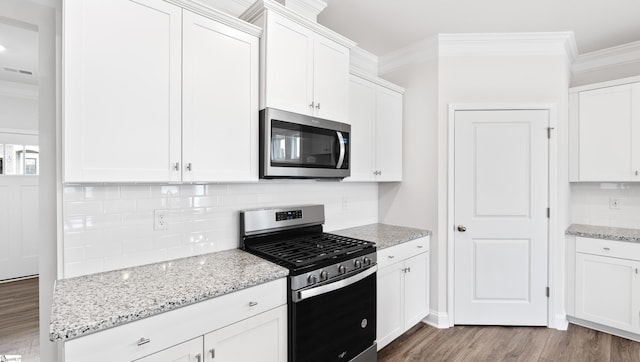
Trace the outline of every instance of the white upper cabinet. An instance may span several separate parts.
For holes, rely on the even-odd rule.
[[[64,182],[192,182],[257,180],[257,156],[259,29],[249,24],[242,24],[237,28],[215,21],[224,17],[227,24],[243,23],[236,19],[226,21],[226,16],[211,9],[211,19],[159,0],[66,0],[64,4]]]
[[[403,89],[381,79],[376,79],[379,84],[357,75],[351,75],[350,80],[349,109],[349,118],[351,125],[351,176],[344,181],[402,181],[402,151]]]
[[[111,0],[67,0],[64,4],[64,157],[65,181],[77,182],[88,181],[103,182],[126,181],[180,181],[180,173],[169,166],[174,162],[179,162],[181,145],[180,129],[181,109],[181,8],[159,0]]]
[[[348,123],[349,67],[349,50],[356,45],[347,39],[271,0],[256,1],[241,17],[246,20],[263,27],[261,62],[261,101],[260,108],[270,107],[331,120]]]
[[[183,57],[183,116],[182,123],[183,149],[182,156],[184,181],[249,181],[257,179],[258,165],[258,82],[259,46],[258,39],[254,36],[219,23],[208,18],[185,11],[183,19],[184,32]]]
[[[640,83],[628,83],[616,85],[610,83],[573,89],[570,94],[571,157],[570,162],[570,181],[640,181]]]

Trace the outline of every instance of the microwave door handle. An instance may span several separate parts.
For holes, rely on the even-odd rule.
[[[340,149],[339,152],[339,157],[337,162],[336,169],[340,169],[341,168],[344,161],[344,160],[346,149],[344,142],[344,138],[341,131],[336,131],[337,136]]]

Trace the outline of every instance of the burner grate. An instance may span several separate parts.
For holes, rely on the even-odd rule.
[[[309,235],[297,238],[256,245],[251,246],[252,250],[272,259],[289,263],[298,268],[307,266],[323,260],[330,259],[356,252],[373,245],[373,243],[366,241],[344,237],[337,235],[324,233],[316,235]]]

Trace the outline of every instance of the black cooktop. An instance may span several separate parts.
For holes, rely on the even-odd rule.
[[[375,244],[371,242],[357,239],[350,238],[328,233],[318,233],[287,239],[273,239],[269,242],[261,243],[256,243],[249,245],[245,244],[245,250],[246,250],[281,265],[293,270],[305,269],[311,266],[316,266],[338,262],[344,259],[348,259],[359,254],[375,252]]]

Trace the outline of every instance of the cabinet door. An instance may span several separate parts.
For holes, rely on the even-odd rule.
[[[183,60],[184,64],[183,79],[183,155],[183,181],[246,181],[257,180],[258,108],[258,79],[259,49],[258,38],[199,15],[185,11],[183,19]]]
[[[321,118],[348,123],[349,107],[349,49],[333,41],[316,34],[315,36],[314,57],[314,89],[313,98],[315,102],[315,115]]]
[[[314,32],[292,21],[270,12],[267,16],[266,33],[266,45],[264,50],[266,74],[265,79],[265,106],[303,114],[312,115],[314,108],[310,106],[313,101],[313,60]]]
[[[588,254],[576,253],[576,269],[575,280],[576,284],[575,299],[576,306],[575,311],[576,317],[620,329],[637,333],[640,332],[639,316],[640,310],[638,287],[639,280],[637,272],[640,263],[624,259],[605,257]]]
[[[349,105],[349,121],[351,125],[351,135],[350,154],[351,176],[344,181],[375,181],[375,139],[376,85],[371,82],[355,76],[351,76],[350,84]]]
[[[403,106],[403,96],[399,93],[381,86],[377,87],[376,106],[377,121],[376,140],[376,169],[380,172],[377,181],[402,181],[402,128]]]
[[[377,349],[380,350],[404,332],[404,296],[405,292],[404,283],[404,262],[399,262],[378,270],[377,277]]]
[[[632,180],[636,181],[640,181],[640,83],[636,83],[632,85],[632,141],[631,145],[632,149]]]
[[[199,337],[194,339],[177,345],[137,360],[134,361],[138,362],[201,362],[203,353],[203,337]]]
[[[429,290],[428,265],[429,253],[423,253],[406,260],[405,265],[406,272],[405,275],[405,324],[404,329],[407,330],[419,322],[429,314],[428,306]]]
[[[630,84],[582,92],[579,96],[579,173],[581,181],[628,181],[631,177],[631,124],[632,120],[631,105],[632,89]]]
[[[205,335],[205,361],[245,362],[250,361],[277,362],[284,362],[288,359],[286,354],[287,346],[287,306],[284,305]]]
[[[66,0],[64,8],[64,107],[63,114],[64,136],[64,178],[66,182],[180,181],[180,173],[170,166],[180,161],[181,83],[181,8],[160,0]]]

